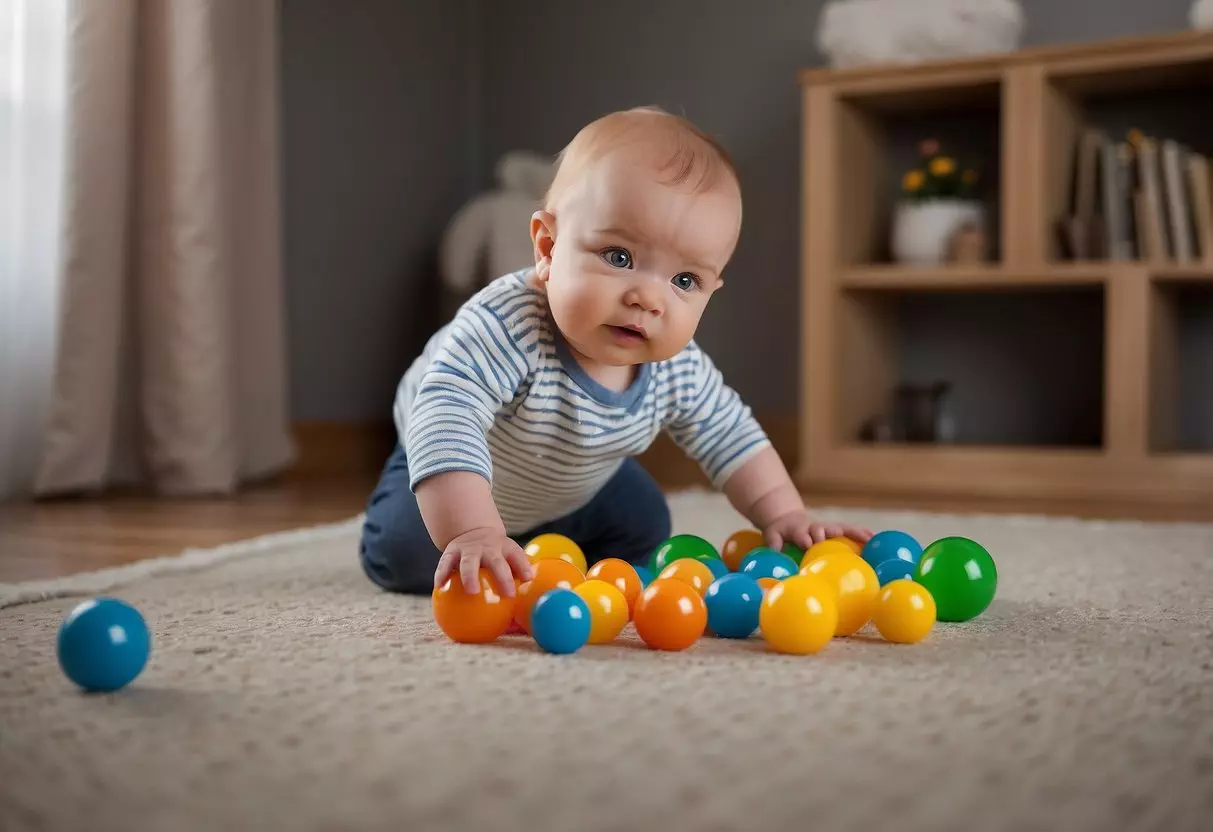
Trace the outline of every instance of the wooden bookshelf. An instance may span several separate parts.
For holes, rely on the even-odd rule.
[[[1213,94],[1213,33],[1183,32],[910,66],[802,71],[802,368],[799,479],[805,488],[855,490],[863,493],[1188,503],[1213,500],[1213,447],[1187,447],[1178,427],[1185,396],[1198,395],[1181,333],[1194,291],[1213,301],[1213,252],[1203,252],[1199,261],[1066,260],[1057,247],[1056,228],[1072,197],[1076,141],[1103,102],[1118,95],[1150,97],[1156,91],[1185,90],[1205,113]],[[906,378],[907,340],[945,327],[957,330],[939,351],[950,355],[967,350],[966,333],[986,339],[972,347],[979,370],[990,340],[1015,329],[1015,316],[1054,340],[1058,361],[1008,344],[988,373],[1005,403],[1029,398],[1046,417],[1050,391],[1059,391],[1057,429],[1039,443],[1004,425],[1007,440],[979,438],[949,443],[896,443],[860,440],[863,422],[888,409],[893,389]],[[962,138],[985,142],[998,186],[989,206],[995,240],[989,262],[917,268],[892,263],[886,249],[898,175],[897,142],[920,126],[919,139],[931,134],[935,116]],[[915,327],[907,316],[925,311],[929,319]],[[1063,316],[1071,316],[1085,328],[1071,333]],[[1064,364],[1076,377],[1058,379]],[[1208,129],[1208,152],[1213,155],[1213,129]]]

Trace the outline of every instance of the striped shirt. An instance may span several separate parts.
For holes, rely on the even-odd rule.
[[[625,459],[645,451],[663,428],[718,487],[769,442],[764,431],[706,354],[693,342],[669,360],[640,365],[634,381],[624,392],[614,392],[588,377],[549,318],[545,295],[527,282],[529,269],[499,277],[464,304],[451,322],[435,333],[400,381],[394,404],[394,419],[409,465],[411,489],[428,476],[456,470],[476,472],[490,481],[495,502],[508,534],[520,534],[582,508],[605,485]]]

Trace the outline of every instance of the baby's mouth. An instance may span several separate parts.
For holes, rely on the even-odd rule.
[[[637,343],[647,340],[647,334],[643,328],[630,326],[625,326],[609,325],[609,328],[616,337],[624,341]]]

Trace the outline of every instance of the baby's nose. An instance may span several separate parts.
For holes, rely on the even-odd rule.
[[[662,310],[661,297],[660,291],[647,284],[631,287],[624,301],[630,306],[641,308],[647,312],[660,315]]]

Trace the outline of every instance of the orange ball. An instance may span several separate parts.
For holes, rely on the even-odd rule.
[[[757,582],[763,590],[764,595],[771,589],[778,585],[781,581],[779,579],[772,577],[764,577],[757,579]]]
[[[435,621],[447,636],[458,643],[485,643],[493,641],[505,633],[513,617],[516,606],[517,597],[506,597],[501,593],[496,577],[487,569],[480,569],[479,574],[479,592],[470,594],[465,591],[459,573],[454,574],[432,593],[432,608]]]
[[[519,584],[514,614],[514,619],[524,632],[530,634],[530,615],[535,602],[547,591],[557,588],[572,589],[584,581],[584,576],[576,566],[562,559],[550,558],[532,563],[533,579]]]
[[[833,588],[837,595],[838,623],[835,635],[842,636],[852,635],[868,623],[875,611],[877,595],[880,589],[879,582],[874,569],[859,556],[848,550],[840,549],[826,552],[800,569],[801,575],[816,575],[822,578]]]
[[[707,610],[704,600],[694,588],[682,581],[667,578],[654,580],[639,596],[634,612],[634,621],[637,633],[651,649],[674,651],[685,649],[695,643],[704,633],[707,623]]]
[[[529,541],[524,548],[525,553],[533,565],[540,561],[548,559],[559,559],[572,564],[577,567],[584,577],[587,570],[587,561],[581,548],[571,539],[566,536],[554,533],[548,533],[539,535]]]
[[[585,581],[573,588],[574,592],[583,598],[590,610],[591,626],[588,643],[593,644],[609,643],[615,639],[627,624],[629,620],[629,609],[623,593],[613,585],[602,580],[592,579]]]
[[[732,534],[727,540],[721,550],[721,556],[731,572],[739,572],[742,559],[752,550],[766,545],[765,540],[761,532],[754,529],[743,529]]]
[[[697,559],[689,558],[681,558],[672,562],[661,571],[658,578],[682,581],[692,587],[701,597],[705,596],[708,588],[716,578],[710,567]]]
[[[636,570],[633,565],[624,560],[617,558],[608,558],[598,562],[592,566],[586,574],[586,579],[595,579],[604,581],[616,587],[623,595],[627,604],[630,618],[636,600],[643,588],[643,584]]]

